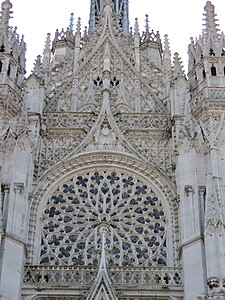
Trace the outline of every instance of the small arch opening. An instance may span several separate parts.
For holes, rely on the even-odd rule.
[[[225,75],[225,66],[223,69],[224,77]]]
[[[225,55],[225,46],[222,50],[221,55],[223,58]]]
[[[211,76],[217,76],[217,71],[215,66],[213,65],[211,68]]]
[[[213,50],[214,49],[210,49],[209,54],[211,56],[215,56],[215,54]]]
[[[11,72],[11,68],[10,64],[9,64],[7,72],[7,75],[10,76]]]
[[[206,73],[204,68],[202,73],[203,75],[203,79],[206,78]]]
[[[5,52],[5,48],[3,43],[0,48],[0,52]]]

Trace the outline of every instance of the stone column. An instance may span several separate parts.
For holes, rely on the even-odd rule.
[[[199,198],[197,182],[197,157],[195,148],[192,145],[191,140],[183,144],[183,148],[179,152],[177,171],[177,178],[178,192],[180,195],[179,218],[180,222],[181,240],[180,248],[181,250],[183,267],[184,297],[185,300],[192,300],[197,299],[198,296],[205,292],[205,287],[203,246],[203,242],[200,229],[200,219]]]

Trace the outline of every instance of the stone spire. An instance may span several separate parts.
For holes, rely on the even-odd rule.
[[[184,77],[184,73],[183,66],[181,62],[181,60],[178,53],[176,52],[174,55],[174,79],[180,78]]]
[[[205,24],[206,28],[203,31],[203,37],[205,37],[207,39],[211,39],[215,42],[218,42],[219,38],[219,34],[218,25],[216,22],[217,21],[215,12],[215,8],[210,1],[207,1],[206,5],[205,5],[204,9],[206,12],[207,13],[203,14],[205,17]]]
[[[70,21],[69,28],[70,32],[73,32],[73,28],[74,22],[73,24],[74,20],[74,13],[71,13]]]
[[[2,36],[4,32],[7,31],[8,31],[9,27],[9,19],[11,18],[10,16],[12,12],[11,10],[12,8],[12,2],[11,4],[10,0],[6,0],[2,3],[1,8],[2,6],[1,16],[1,20],[0,27],[1,33],[0,33]]]
[[[114,13],[116,13],[118,20],[119,23],[125,35],[128,36],[129,32],[129,1],[127,0],[107,0],[107,2],[111,3]],[[91,0],[90,8],[89,29],[89,33],[93,32],[97,23],[98,23],[98,16],[103,10],[106,0]]]
[[[17,30],[17,27],[14,28],[9,26],[9,21],[11,17],[12,11],[12,4],[9,0],[5,0],[1,5],[0,28],[0,51],[2,55],[1,61],[4,66],[2,71],[13,81],[15,81],[18,86],[21,86],[24,80],[25,65],[25,61],[26,45],[24,41],[23,36],[20,40]],[[10,59],[8,58],[10,54]],[[0,82],[3,83],[5,82]]]
[[[51,59],[51,34],[49,33],[48,32],[45,44],[45,47],[43,53],[43,59],[42,61],[43,67],[48,69],[50,65]]]

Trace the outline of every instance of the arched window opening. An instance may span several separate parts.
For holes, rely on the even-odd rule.
[[[214,49],[210,49],[209,54],[211,56],[215,56],[215,54],[213,50]]]
[[[5,48],[3,43],[0,48],[0,52],[5,52]]]
[[[1,60],[0,62],[0,72],[2,72],[3,66],[3,64]]]
[[[10,64],[9,64],[7,72],[7,75],[10,76],[11,72],[11,68]]]
[[[206,78],[206,73],[204,69],[203,70],[203,79]]]
[[[108,266],[121,266],[125,267],[138,266],[167,266],[167,248],[166,231],[167,219],[162,202],[147,183],[143,180],[125,172],[105,170],[99,171],[83,172],[60,184],[58,188],[49,198],[43,213],[42,240],[40,252],[40,264],[87,266],[91,265],[98,266],[100,258],[99,253],[102,241],[102,229],[104,229],[106,234],[106,252],[111,253],[107,260]]]
[[[225,46],[222,50],[221,56],[225,56]]]
[[[213,76],[217,76],[217,71],[215,66],[212,66],[211,69],[211,75]]]
[[[225,67],[223,68],[224,72],[224,77],[225,75]]]

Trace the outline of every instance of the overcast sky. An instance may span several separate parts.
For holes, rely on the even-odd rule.
[[[90,0],[11,0],[13,7],[13,17],[10,24],[18,27],[18,32],[20,35],[24,34],[27,47],[27,72],[30,73],[37,55],[42,55],[47,33],[51,33],[53,38],[56,29],[66,28],[69,24],[70,15],[73,11],[75,19],[74,24],[80,16],[82,20],[82,26],[88,25],[89,10]],[[172,54],[178,52],[186,69],[188,57],[187,56],[187,47],[191,37],[197,37],[202,32],[204,7],[207,0],[130,0],[130,26],[133,26],[136,16],[139,20],[140,26],[140,30],[144,31],[144,23],[145,15],[149,14],[150,28],[159,32],[163,41],[164,34],[168,34]],[[225,0],[212,0],[217,15],[219,27],[221,31],[225,31]]]

